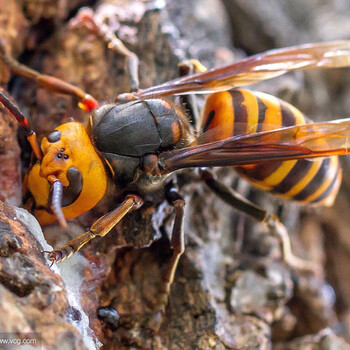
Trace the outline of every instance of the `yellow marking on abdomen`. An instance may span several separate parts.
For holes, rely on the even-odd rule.
[[[316,191],[312,194],[304,199],[303,201],[307,202],[311,202],[322,194],[329,186],[334,179],[338,170],[338,157],[336,156],[332,156],[334,157],[330,157],[330,164],[328,169],[325,170],[327,170],[327,174],[325,174],[325,179],[321,186],[320,185],[317,191]]]

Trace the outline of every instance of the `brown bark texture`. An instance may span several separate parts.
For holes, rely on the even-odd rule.
[[[165,202],[156,206],[149,204],[130,214],[105,238],[92,240],[79,254],[51,268],[41,252],[48,249],[35,219],[27,212],[14,206],[21,206],[21,181],[30,157],[30,151],[13,118],[4,108],[0,109],[0,333],[10,333],[22,338],[28,333],[39,334],[41,346],[46,349],[170,349],[276,349],[280,350],[313,349],[349,349],[350,321],[350,239],[348,210],[350,205],[349,161],[343,158],[344,182],[333,208],[302,208],[292,203],[284,203],[261,191],[253,189],[230,169],[217,169],[219,179],[268,210],[277,214],[288,229],[295,254],[320,264],[323,270],[317,275],[307,275],[292,270],[283,264],[278,243],[265,228],[227,206],[189,172],[178,175],[181,192],[186,201],[185,218],[186,251],[181,257],[161,327],[155,335],[147,326],[155,307],[162,275],[171,257],[169,238],[174,217],[172,207]],[[162,1],[120,0],[0,0],[0,37],[9,52],[21,62],[39,71],[59,77],[84,89],[103,104],[110,103],[120,93],[130,91],[125,58],[108,49],[104,41],[84,27],[72,25],[72,20],[82,6],[91,6],[110,28],[140,59],[140,86],[147,87],[177,77],[177,63],[189,58],[197,58],[211,68],[275,47],[349,37],[349,9],[345,1],[298,0],[257,2],[252,0],[179,0]],[[263,83],[257,88],[288,100],[316,121],[348,116],[349,105],[350,70],[298,73]],[[0,62],[0,84],[20,106],[40,138],[71,118],[86,124],[89,115],[79,110],[76,99],[38,88],[34,82],[15,76]],[[114,193],[109,193],[95,209],[69,222],[67,231],[55,224],[43,229],[45,238],[51,246],[59,246],[81,233],[99,217],[116,206]],[[108,305],[118,311],[121,320],[114,328],[97,318],[97,308]]]

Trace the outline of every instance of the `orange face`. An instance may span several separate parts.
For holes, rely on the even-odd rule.
[[[30,191],[34,198],[36,205],[34,213],[41,225],[48,225],[56,221],[56,217],[48,212],[49,207],[50,183],[47,177],[54,176],[64,185],[63,206],[62,210],[66,219],[70,219],[78,216],[94,207],[104,197],[107,187],[107,177],[104,166],[101,159],[94,148],[84,127],[80,123],[70,122],[59,126],[47,137],[42,140],[41,148],[43,153],[43,158],[41,162],[34,165],[31,169],[28,175],[27,189]]]

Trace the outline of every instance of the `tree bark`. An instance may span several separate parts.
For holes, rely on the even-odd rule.
[[[306,212],[294,204],[283,204],[269,195],[253,189],[237,177],[232,169],[218,169],[217,174],[226,184],[231,185],[270,211],[277,212],[289,230],[296,254],[318,262],[325,268],[321,276],[307,276],[289,269],[281,262],[278,243],[263,226],[247,219],[226,205],[187,171],[179,176],[181,191],[186,200],[185,222],[186,250],[179,263],[163,322],[157,334],[152,334],[146,325],[153,314],[162,275],[171,257],[169,238],[173,221],[172,209],[168,204],[148,205],[129,215],[106,238],[94,240],[78,255],[50,270],[41,253],[42,248],[38,242],[38,228],[29,215],[10,206],[20,203],[20,158],[16,132],[16,124],[4,109],[0,109],[0,200],[6,203],[0,206],[0,308],[8,317],[0,323],[0,332],[39,333],[43,345],[50,349],[60,348],[63,344],[72,349],[94,349],[103,343],[103,349],[303,349],[350,349],[345,340],[335,335],[331,328],[342,324],[342,336],[347,339],[349,332],[349,297],[347,281],[349,261],[346,252],[348,247],[347,220],[343,212],[349,205],[347,194],[349,185],[347,181],[333,209]],[[119,0],[111,1],[28,1],[0,0],[0,35],[9,51],[22,62],[39,71],[62,78],[86,90],[102,103],[111,103],[119,93],[128,92],[130,87],[125,58],[108,49],[104,41],[84,27],[73,27],[70,21],[81,6],[93,5],[95,13],[105,16],[109,27],[140,59],[140,86],[148,87],[176,77],[180,61],[194,57],[211,67],[228,63],[243,56],[242,52],[232,48],[229,39],[229,26],[225,11],[230,14],[235,42],[249,53],[310,40],[305,32],[278,1],[270,1],[269,5],[282,15],[276,19],[287,18],[289,28],[299,28],[296,42],[287,42],[288,35],[276,24],[272,29],[265,23],[271,21],[267,11],[260,11],[249,1],[226,1],[226,11],[219,0],[182,0],[168,3]],[[22,108],[40,138],[71,118],[86,124],[88,115],[79,110],[75,99],[37,88],[34,83],[23,78],[11,77],[8,69],[0,63],[0,82]],[[300,76],[282,78],[271,84],[268,91],[288,98],[303,110],[311,111],[313,103],[329,117],[327,85],[340,92],[349,80],[339,72],[332,75],[311,73],[305,79]],[[56,224],[44,229],[45,239],[54,246],[59,246],[81,233],[97,218],[115,207],[115,194],[111,193],[93,210],[70,222],[66,232]],[[114,331],[97,319],[97,309],[101,306],[111,306],[121,315],[119,324]],[[24,171],[28,163],[29,149],[23,142],[21,159]],[[344,92],[333,95],[339,105],[344,102]],[[338,299],[335,304],[333,289],[325,280],[331,281]],[[317,86],[317,90],[308,90],[309,85]],[[305,11],[304,19],[312,15]],[[259,12],[266,17],[258,19]]]

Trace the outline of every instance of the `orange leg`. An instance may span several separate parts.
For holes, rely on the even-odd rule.
[[[83,246],[91,240],[96,237],[102,237],[109,233],[114,226],[129,212],[138,209],[143,203],[142,199],[136,195],[128,195],[122,203],[114,210],[106,214],[99,219],[95,222],[93,224],[89,230],[83,234],[70,241],[66,244],[50,252],[46,251],[48,258],[52,263],[59,262],[68,258],[73,254],[80,250]]]
[[[71,26],[83,25],[93,33],[97,35],[102,38],[107,45],[108,48],[114,51],[118,54],[126,58],[128,66],[128,70],[130,79],[131,92],[136,92],[139,88],[139,83],[138,70],[139,60],[136,54],[128,49],[121,40],[117,38],[113,31],[107,25],[103,23],[104,17],[103,13],[99,15],[95,15],[95,14],[92,10],[88,8],[83,8],[71,22]]]
[[[75,96],[79,99],[79,107],[86,111],[92,111],[98,108],[98,102],[90,95],[85,92],[79,88],[62,80],[52,76],[42,74],[26,66],[21,64],[6,52],[4,44],[2,40],[0,40],[0,60],[10,69],[12,73],[23,76],[30,79],[34,80],[38,85],[51,91],[68,95]]]
[[[16,119],[20,125],[25,131],[27,135],[27,139],[30,144],[37,159],[40,160],[42,159],[42,152],[37,140],[36,134],[30,127],[28,122],[26,118],[23,114],[18,108],[0,89],[0,103],[2,103],[10,112]]]

